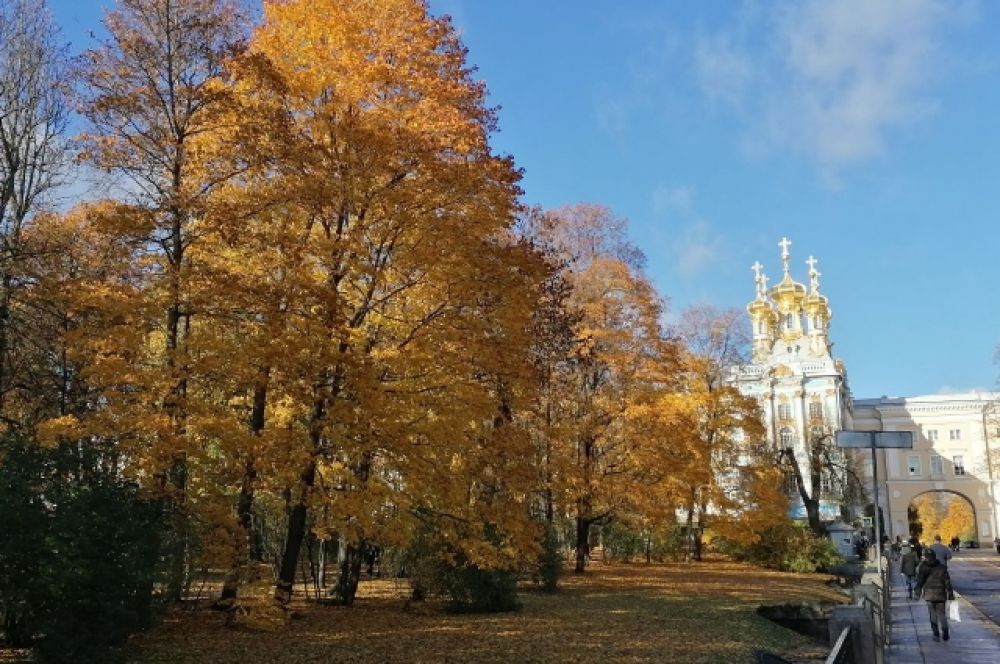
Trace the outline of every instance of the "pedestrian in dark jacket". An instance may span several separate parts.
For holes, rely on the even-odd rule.
[[[949,628],[947,620],[946,600],[954,600],[954,594],[947,568],[939,562],[936,553],[929,547],[924,553],[925,559],[918,569],[916,591],[918,597],[922,597],[927,603],[934,641],[949,640]]]
[[[912,536],[910,539],[910,543],[914,550],[917,556],[918,564],[922,561],[923,555],[923,551],[924,547],[916,536]]]
[[[947,568],[949,560],[953,557],[951,549],[943,544],[939,534],[934,536],[934,543],[929,546],[928,548],[934,551],[937,558],[938,562]]]
[[[916,553],[909,545],[904,544],[901,549],[901,571],[906,581],[908,599],[913,599],[913,590],[917,572],[917,568],[919,561]]]

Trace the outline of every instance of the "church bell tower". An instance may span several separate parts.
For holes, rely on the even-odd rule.
[[[758,261],[751,266],[755,283],[755,297],[747,306],[752,328],[752,363],[734,370],[734,382],[743,393],[754,396],[761,406],[769,440],[775,448],[792,453],[806,477],[813,441],[831,439],[834,432],[843,428],[849,414],[850,396],[843,362],[833,358],[829,332],[832,315],[828,300],[820,291],[818,260],[811,256],[806,261],[808,286],[793,279],[791,267],[790,239],[782,238],[779,244],[783,279],[770,288],[762,264]],[[823,477],[824,487],[808,487],[810,495],[835,495],[832,479]],[[840,503],[830,499],[824,503],[824,518],[836,518]]]

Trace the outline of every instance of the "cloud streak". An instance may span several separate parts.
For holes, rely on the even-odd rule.
[[[695,192],[689,187],[681,185],[660,185],[651,194],[651,206],[654,216],[671,226],[673,232],[670,248],[673,258],[674,269],[679,277],[689,280],[703,273],[720,261],[724,252],[724,240],[698,212],[695,203]]]
[[[705,98],[730,110],[741,124],[747,146],[755,150],[787,150],[812,159],[825,174],[834,176],[849,165],[884,154],[895,130],[926,117],[938,106],[929,85],[940,72],[936,67],[940,43],[947,29],[965,15],[959,0],[902,0],[895,2],[805,0],[801,3],[760,6],[758,11],[743,11],[733,25],[715,33],[698,36],[693,47],[694,71]]]

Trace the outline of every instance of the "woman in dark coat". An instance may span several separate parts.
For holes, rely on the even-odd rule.
[[[905,578],[907,587],[908,599],[913,599],[913,589],[916,578],[919,560],[916,551],[907,544],[904,544],[901,549],[901,572]]]
[[[946,600],[954,600],[954,594],[947,568],[938,561],[937,556],[933,550],[929,548],[924,551],[925,560],[918,569],[916,593],[918,597],[922,597],[927,603],[934,641],[942,640],[947,641],[950,639],[946,608]]]

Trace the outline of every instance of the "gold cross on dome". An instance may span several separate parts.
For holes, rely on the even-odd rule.
[[[782,249],[782,253],[781,257],[783,262],[783,269],[786,276],[789,274],[789,260],[790,254],[787,248],[793,243],[784,236],[778,244]]]
[[[777,244],[782,248],[782,259],[785,260],[790,256],[788,249],[788,247],[793,243],[784,236],[781,241]]]

